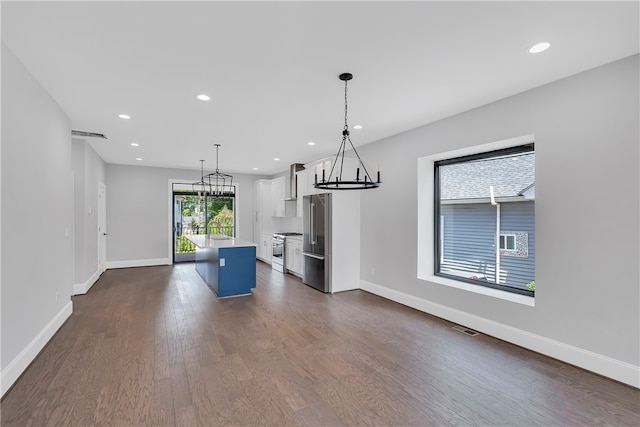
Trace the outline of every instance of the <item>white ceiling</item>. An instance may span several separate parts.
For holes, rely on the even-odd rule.
[[[220,144],[220,167],[222,171],[271,174],[285,170],[291,162],[303,163],[336,154],[344,122],[344,84],[336,77],[344,71],[355,74],[349,85],[349,124],[364,126],[351,134],[353,143],[360,146],[639,52],[638,2],[454,2],[381,2],[204,2],[2,2],[2,39],[69,115],[73,129],[107,134],[109,140],[87,139],[105,162],[198,169],[203,158],[207,169],[215,168],[215,142]],[[539,40],[552,43],[550,50],[533,56],[527,49]],[[195,99],[200,92],[212,96],[206,103]],[[133,117],[129,120],[118,119],[120,112]]]

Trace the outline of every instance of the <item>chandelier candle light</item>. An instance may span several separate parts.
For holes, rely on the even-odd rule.
[[[345,121],[342,133],[343,137],[340,147],[331,168],[328,178],[325,179],[325,169],[322,170],[322,178],[319,183],[317,173],[315,175],[314,187],[319,189],[336,190],[355,190],[377,188],[381,182],[379,169],[377,172],[377,180],[373,181],[350,138],[350,134],[348,125],[347,90],[347,82],[353,78],[352,73],[344,73],[339,75],[339,79],[344,81],[345,87]],[[348,141],[358,161],[354,180],[344,180],[342,176],[346,146],[346,141]],[[363,171],[363,179],[360,179],[360,167]],[[339,168],[335,168],[339,163]]]

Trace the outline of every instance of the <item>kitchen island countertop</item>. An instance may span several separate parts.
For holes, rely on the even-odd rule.
[[[240,247],[258,246],[255,243],[244,240],[223,235],[214,235],[208,234],[206,235],[186,235],[184,236],[198,247],[203,249],[206,248],[217,248]]]

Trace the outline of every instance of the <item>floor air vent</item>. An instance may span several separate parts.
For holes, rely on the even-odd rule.
[[[457,325],[452,328],[455,330],[464,333],[471,336],[475,336],[479,334],[479,333],[473,330],[467,328],[463,326]]]

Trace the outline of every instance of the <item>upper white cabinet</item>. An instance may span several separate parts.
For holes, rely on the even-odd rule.
[[[273,217],[279,217],[296,216],[296,202],[292,200],[285,200],[287,180],[286,176],[282,176],[271,180],[271,213]]]
[[[296,204],[296,217],[303,217],[303,196],[309,194],[307,186],[308,174],[308,170],[301,170],[296,173],[297,179],[297,186],[298,190]]]
[[[285,203],[284,199],[285,195],[285,189],[286,181],[284,176],[271,180],[271,191],[272,213],[272,217],[281,217],[285,216]]]
[[[314,183],[314,176],[313,169],[305,169],[304,173],[303,184],[301,187],[301,191],[299,191],[299,196],[302,195],[302,196],[312,194],[316,194],[317,190],[313,187]]]
[[[321,182],[324,170],[325,177],[328,178],[331,170],[332,160],[330,157],[322,160],[307,164],[303,171],[298,172],[298,183],[298,197],[311,194],[315,194],[325,192],[317,189],[314,186],[317,174],[317,180]]]

